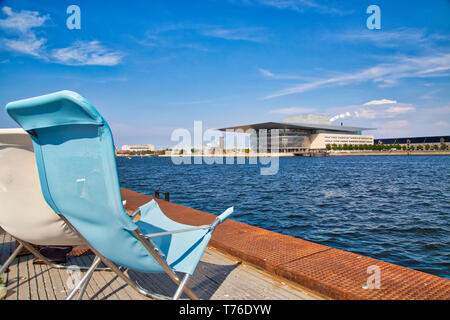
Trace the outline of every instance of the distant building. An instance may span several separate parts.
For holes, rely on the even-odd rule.
[[[267,130],[267,150],[271,150],[271,131],[277,129],[279,134],[278,152],[284,153],[299,152],[311,150],[325,149],[327,144],[335,144],[339,145],[348,144],[356,145],[365,144],[374,144],[374,137],[371,135],[363,135],[361,131],[372,130],[376,130],[373,128],[366,128],[337,125],[332,125],[330,121],[330,117],[326,115],[310,114],[302,114],[284,118],[284,122],[269,122],[245,125],[218,129],[224,131],[232,130],[236,132],[249,133],[256,132],[256,141],[259,141],[260,130]]]
[[[428,144],[436,144],[440,145],[442,143],[446,144],[450,146],[450,136],[430,136],[426,137],[417,137],[395,138],[389,138],[375,139],[374,142],[376,144],[389,144],[410,145],[422,145],[424,146]]]
[[[128,155],[130,151],[126,150],[116,150],[115,154],[118,155]]]
[[[154,145],[148,144],[144,145],[123,145],[121,149],[121,150],[130,152],[132,151],[136,152],[149,151],[153,151],[155,150]]]

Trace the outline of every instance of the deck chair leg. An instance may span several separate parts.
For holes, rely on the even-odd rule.
[[[82,300],[82,297],[85,292],[89,282],[90,282],[90,281],[92,277],[93,271],[85,281],[83,287],[81,288],[77,297],[77,300]]]
[[[21,243],[19,243],[19,245],[9,257],[6,261],[2,266],[0,269],[0,274],[4,273],[8,268],[9,266],[16,257],[18,254],[22,249],[23,248],[23,244]]]
[[[147,238],[137,229],[132,232],[137,237],[147,250],[154,258],[159,264],[170,278],[179,286],[181,282],[176,274],[158,252],[160,251],[158,249],[151,239]],[[185,286],[183,290],[192,300],[200,300],[197,296],[189,287]]]
[[[80,300],[86,289],[88,283],[91,277],[97,266],[101,263],[101,259],[98,257],[96,257],[93,262],[91,266],[83,277],[77,284],[69,294],[66,298],[66,300],[71,300],[77,291],[81,288],[80,292],[77,298],[79,300]],[[83,286],[83,287],[80,286],[84,285]]]
[[[187,281],[190,275],[186,273],[179,285],[173,297],[173,300],[177,300],[181,295],[183,291],[185,286],[186,286]]]

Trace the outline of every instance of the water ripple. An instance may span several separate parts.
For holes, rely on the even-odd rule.
[[[233,219],[281,233],[364,255],[445,277],[450,279],[450,156],[422,156],[400,157],[379,156],[371,157],[285,158],[281,158],[279,172],[272,176],[260,176],[258,165],[174,165],[169,158],[152,157],[127,159],[117,158],[120,182],[123,187],[147,194],[152,195],[154,190],[170,192],[171,201],[197,209],[216,214],[221,213],[228,206],[236,206]]]

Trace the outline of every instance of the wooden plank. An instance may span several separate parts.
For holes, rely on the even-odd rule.
[[[46,289],[47,299],[50,300],[56,300],[55,288],[53,284],[52,280],[50,276],[50,272],[49,271],[50,267],[46,265],[40,265],[40,269],[42,273],[43,282]]]
[[[16,264],[17,268],[17,283],[18,299],[21,300],[29,300],[31,299],[29,282],[28,275],[28,270],[27,266],[28,256],[22,256],[18,258],[18,263]]]
[[[125,289],[128,285],[120,278],[114,273],[111,274],[114,276],[113,281],[110,281],[110,286],[116,296],[117,294],[118,299],[121,300],[129,300],[132,298],[131,297]]]
[[[50,283],[52,287],[55,297],[56,300],[64,300],[67,294],[65,289],[65,285],[63,284],[62,279],[60,275],[60,270],[53,268],[48,267],[48,271],[47,271],[49,279],[50,279]]]
[[[33,264],[33,259],[31,259],[31,264],[33,268],[34,278],[36,281],[36,286],[38,298],[40,300],[48,300],[47,289],[44,282],[43,271],[41,265],[37,264]]]
[[[52,269],[56,271],[57,277],[61,284],[62,288],[59,293],[58,300],[64,300],[67,296],[72,290],[73,286],[76,284],[76,280],[79,275],[74,274],[72,270],[64,269]],[[76,264],[72,261],[68,261],[67,265],[73,265]]]
[[[115,300],[119,300],[119,298],[115,293],[113,289],[110,284],[114,281],[118,279],[115,273],[107,271],[95,271],[93,277],[98,285],[100,290],[103,297],[101,298],[97,297],[96,299]]]
[[[32,263],[34,256],[32,255],[27,255],[26,258],[27,256],[26,264],[25,264],[27,272],[27,279],[29,287],[30,293],[30,300],[39,300],[39,296],[37,288],[37,282],[34,270],[34,267]]]

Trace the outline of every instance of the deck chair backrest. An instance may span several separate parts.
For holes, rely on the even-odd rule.
[[[74,234],[62,219],[51,209],[42,196],[36,163],[34,155],[32,142],[28,134],[22,129],[0,129],[0,226],[14,237],[38,245],[76,245],[85,243],[78,236]]]
[[[8,114],[30,134],[33,142],[43,195],[55,212],[64,216],[91,245],[102,255],[120,265],[140,271],[155,272],[162,272],[162,269],[139,241],[130,232],[138,228],[123,208],[115,159],[113,139],[109,126],[93,106],[77,93],[69,91],[61,91],[56,93],[9,103],[7,109]]]

